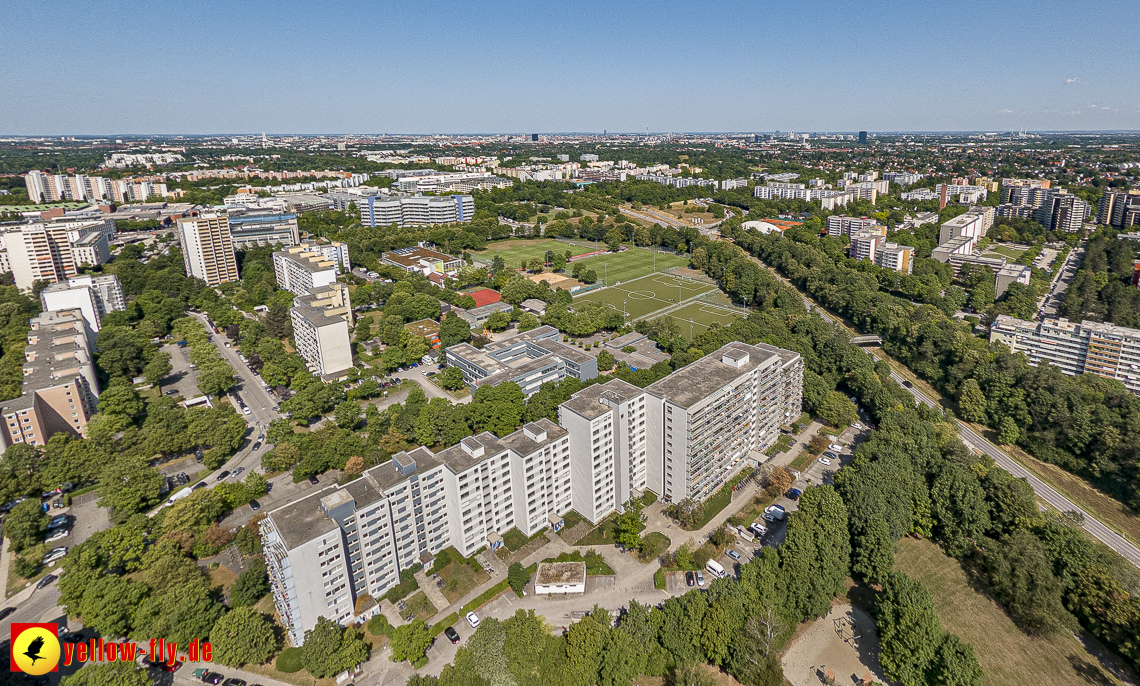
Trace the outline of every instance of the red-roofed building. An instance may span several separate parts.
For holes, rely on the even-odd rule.
[[[483,289],[467,294],[474,298],[477,307],[481,307],[487,305],[499,302],[501,301],[501,296],[499,292],[488,289]]]

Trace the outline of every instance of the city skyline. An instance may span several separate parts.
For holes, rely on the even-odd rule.
[[[944,8],[919,6],[902,13],[888,3],[776,5],[759,12],[744,6],[631,3],[616,8],[591,2],[568,7],[491,6],[455,1],[444,7],[345,7],[255,3],[133,6],[78,3],[61,15],[28,5],[13,7],[1,32],[8,69],[0,85],[17,96],[0,105],[6,135],[75,135],[114,132],[193,134],[223,131],[326,133],[331,131],[421,134],[436,132],[733,131],[1087,131],[1140,129],[1140,99],[1123,88],[1109,65],[1135,63],[1140,49],[1131,44],[1080,43],[1073,25],[1125,25],[1140,17],[1140,7],[1092,3],[1075,8],[1061,3],[963,4],[950,16]],[[118,73],[114,80],[91,78],[94,73]],[[824,15],[827,22],[803,22]]]

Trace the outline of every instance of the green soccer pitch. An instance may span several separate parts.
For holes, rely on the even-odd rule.
[[[621,284],[586,293],[575,298],[574,303],[589,302],[596,302],[626,313],[628,322],[677,305],[684,300],[715,290],[714,285],[668,274],[652,274],[632,281],[623,281]]]

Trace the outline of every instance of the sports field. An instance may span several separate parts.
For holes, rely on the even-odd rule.
[[[568,249],[574,256],[596,251],[595,243],[587,241],[574,241],[576,245],[550,239],[512,239],[488,243],[487,248],[473,254],[478,260],[490,263],[498,253],[510,267],[518,268],[522,260],[529,260],[534,257],[544,258],[547,250],[552,251],[557,254],[564,254]],[[602,244],[601,249],[605,249],[606,245]]]
[[[681,329],[681,335],[687,340],[691,341],[693,337],[699,335],[713,324],[718,323],[726,326],[741,316],[731,310],[718,307],[712,304],[698,301],[687,305],[680,309],[664,315],[673,318]]]
[[[629,321],[643,317],[675,305],[681,301],[715,290],[714,285],[665,274],[653,274],[631,281],[624,281],[619,285],[590,292],[577,297],[574,302],[597,302],[619,311],[625,311]]]
[[[606,254],[577,261],[567,266],[568,271],[575,264],[580,263],[587,269],[594,269],[600,281],[610,285],[619,285],[625,286],[626,282],[658,272],[663,272],[676,267],[689,265],[689,257],[667,253],[655,253],[648,249],[632,248],[624,252],[613,254]]]

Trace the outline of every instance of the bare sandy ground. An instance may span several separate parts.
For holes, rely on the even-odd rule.
[[[882,674],[878,659],[879,648],[873,619],[863,610],[845,604],[834,607],[826,617],[818,620],[799,636],[784,654],[782,665],[785,678],[795,686],[819,686],[828,669],[834,669],[836,684],[860,684],[863,676],[870,672],[876,682],[888,683]],[[836,627],[837,619],[842,627],[842,637]]]

